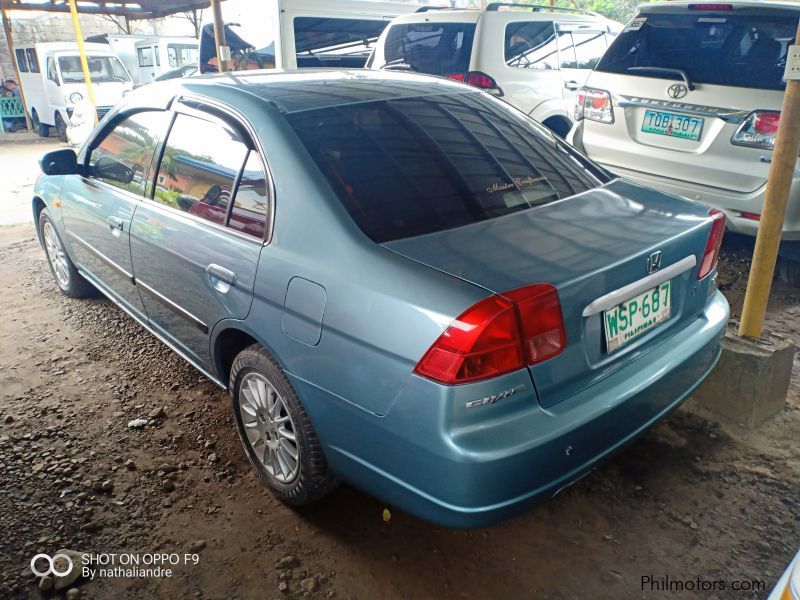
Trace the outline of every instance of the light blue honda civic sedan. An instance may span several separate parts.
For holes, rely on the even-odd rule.
[[[675,409],[714,367],[730,311],[716,284],[716,266],[724,225],[723,215],[706,207],[615,178],[516,109],[479,90],[446,80],[400,73],[326,72],[221,75],[145,86],[106,116],[81,151],[59,150],[45,155],[33,202],[34,218],[57,285],[69,297],[99,291],[230,394],[239,436],[256,473],[278,498],[293,505],[315,502],[343,480],[419,517],[454,528],[492,524],[557,493]]]

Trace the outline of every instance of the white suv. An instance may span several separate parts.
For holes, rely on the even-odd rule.
[[[673,2],[641,5],[639,14],[617,37],[579,92],[576,113],[578,123],[568,139],[579,149],[610,170],[635,181],[711,205],[725,212],[730,229],[753,236],[757,231],[785,87],[783,77],[788,46],[794,42],[800,15],[800,5],[787,3],[749,2],[699,3]],[[800,170],[796,172],[783,228],[783,240],[800,240]]]
[[[620,24],[588,11],[521,4],[492,3],[484,10],[455,10],[424,7],[415,13],[398,17],[383,32],[367,65],[371,69],[407,70],[449,78],[482,88],[505,100],[563,137],[568,133],[573,123],[573,109],[576,93],[606,49],[614,34],[622,28]]]

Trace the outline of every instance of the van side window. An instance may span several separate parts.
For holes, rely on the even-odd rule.
[[[58,75],[56,69],[55,60],[51,57],[47,57],[47,78],[57,84],[59,83],[58,79]]]
[[[167,139],[157,178],[160,183],[154,192],[156,201],[217,224],[225,225],[234,186],[247,156],[248,148],[239,134],[221,123],[183,114],[178,114]]]
[[[142,47],[137,49],[138,57],[138,62],[140,67],[151,67],[154,65],[153,58],[153,52],[151,47],[147,46],[148,47]]]
[[[254,151],[250,151],[239,182],[229,220],[229,227],[236,230],[259,238],[263,237],[266,225],[269,201],[268,194],[268,183],[258,153]]]
[[[157,144],[164,136],[169,123],[170,113],[163,111],[147,111],[133,114],[120,122],[91,150],[88,163],[89,176],[113,186],[139,195],[143,193],[146,178]]]
[[[27,60],[24,49],[16,49],[15,52],[17,64],[19,71],[25,73],[29,72]]]
[[[37,54],[35,48],[29,48],[25,50],[26,54],[30,72],[35,73],[39,73],[40,69]]]
[[[558,52],[553,21],[531,21],[508,23],[505,34],[505,59],[508,66],[535,69],[558,69]]]

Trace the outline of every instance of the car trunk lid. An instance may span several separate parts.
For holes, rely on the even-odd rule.
[[[562,354],[530,368],[541,404],[550,406],[582,390],[656,346],[702,310],[704,295],[698,294],[697,269],[692,267],[702,259],[710,228],[707,208],[628,183],[617,181],[603,187],[551,204],[458,228],[384,243],[385,247],[414,260],[498,293],[534,283],[550,283],[556,285],[563,312],[567,343]],[[689,267],[671,278],[671,317],[613,352],[606,352],[602,311],[584,317],[585,309],[598,299],[648,276],[648,258],[659,251],[661,270],[682,262]]]

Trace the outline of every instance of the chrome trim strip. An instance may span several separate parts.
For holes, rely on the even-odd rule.
[[[683,102],[679,102],[638,97],[623,96],[618,96],[623,99],[616,102],[617,106],[624,108],[627,107],[637,107],[671,109],[684,113],[689,114],[708,117],[716,117],[730,123],[742,123],[751,112],[733,109],[690,104]]]
[[[110,292],[105,289],[104,285],[97,280],[85,271],[79,269],[80,274],[91,282],[100,292],[132,318],[141,326],[202,374],[223,390],[228,388],[216,377],[189,357],[164,336],[152,328],[129,308],[115,298]]]
[[[690,255],[662,270],[600,297],[585,307],[582,314],[585,318],[591,316],[613,307],[624,301],[661,284],[695,267],[697,263],[696,255]]]
[[[143,282],[138,278],[135,283],[137,287],[141,289],[160,303],[180,316],[193,324],[204,333],[208,333],[208,327],[206,324],[191,313]]]
[[[78,243],[106,265],[125,277],[132,284],[136,283],[133,275],[115,262],[96,249],[87,242],[71,231],[67,231],[67,235]]]

